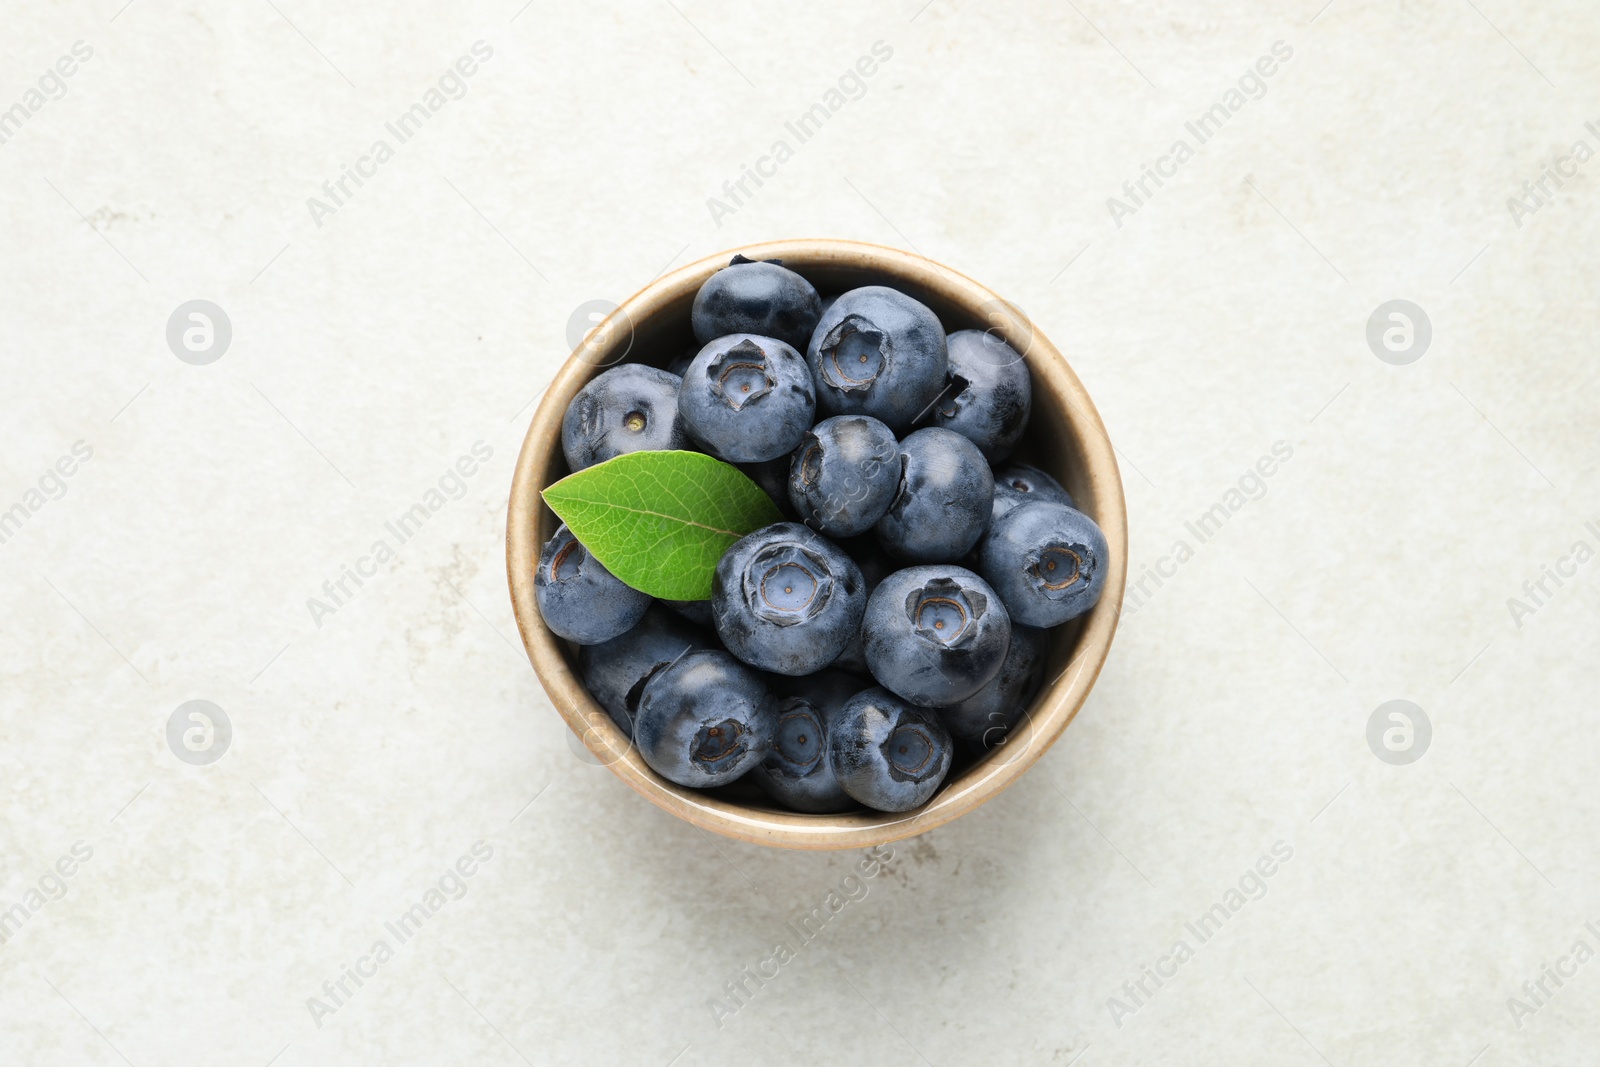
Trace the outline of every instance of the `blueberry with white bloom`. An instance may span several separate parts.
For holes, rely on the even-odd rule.
[[[792,452],[814,420],[815,390],[806,362],[794,348],[781,340],[745,333],[716,338],[701,349],[685,373],[678,394],[678,409],[688,435],[727,462],[747,464],[775,460]]]
[[[892,555],[908,563],[931,563],[960,559],[976,544],[990,524],[994,484],[989,465],[975,445],[966,438],[950,430],[932,427],[909,434],[901,443],[901,478],[895,497],[876,527],[881,544]]]
[[[822,316],[810,340],[806,355],[816,383],[819,408],[826,414],[865,414],[879,419],[899,434],[925,415],[945,385],[948,362],[946,335],[938,319],[928,307],[893,288],[869,285],[843,293]]]
[[[630,362],[606,370],[583,387],[570,403],[562,422],[562,448],[569,467],[574,472],[629,452],[683,449],[689,442],[678,413],[679,377],[664,370]]]
[[[1031,375],[1023,356],[993,333],[979,330],[962,330],[949,335],[947,341],[949,367],[946,386],[925,420],[931,424],[955,431],[970,439],[991,463],[1008,456],[1025,432],[1031,410]]]
[[[1105,586],[1109,568],[1109,546],[1103,533],[1092,519],[1073,508],[1045,501],[1027,501],[1000,517],[979,549],[979,570],[1001,598],[1014,620],[1030,626],[1053,627],[1082,615],[1095,606]]]
[[[729,783],[759,764],[770,748],[776,719],[771,694],[762,676],[722,650],[691,651],[653,675],[643,689],[635,719],[634,741],[644,759],[656,773],[680,785],[705,788]]]
[[[691,322],[696,338],[702,345],[727,334],[750,333],[779,339],[803,352],[822,312],[820,298],[809,281],[775,261],[753,261],[736,254],[729,266],[714,273],[698,290],[691,311]]]
[[[580,644],[595,644],[608,641],[632,628],[642,618],[652,599],[649,595],[629,587],[603,566],[571,533],[566,525],[562,523],[542,549],[535,577],[535,594],[540,613],[547,627],[559,636]]]
[[[898,490],[901,470],[899,450],[893,432],[880,421],[869,416],[853,415],[826,418],[807,431],[792,457],[787,486],[791,503],[805,524],[834,538],[852,537],[870,530],[888,509]]]
[[[911,567],[888,576],[871,594],[863,622],[866,660],[876,681],[905,699],[927,708],[955,704],[977,692],[1000,671],[1010,641],[1011,619],[995,591],[977,575],[959,566],[947,565]]]
[[[844,792],[862,804],[880,811],[903,812],[920,806],[933,795],[949,771],[953,748],[950,736],[934,712],[907,703],[884,688],[873,688],[855,695],[844,706],[829,735],[829,757],[834,774]]]
[[[712,607],[718,633],[728,650],[748,664],[779,674],[795,676],[813,673],[832,663],[859,631],[866,600],[863,576],[854,561],[836,545],[798,523],[777,523],[747,535],[726,551],[714,571]]]

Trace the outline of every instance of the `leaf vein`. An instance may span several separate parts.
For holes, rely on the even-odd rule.
[[[620,511],[632,514],[650,516],[726,535],[736,539],[745,536],[736,531],[710,525],[668,513],[644,508],[635,507],[611,501],[600,501],[563,495],[561,499],[563,503],[586,504],[614,511]]]

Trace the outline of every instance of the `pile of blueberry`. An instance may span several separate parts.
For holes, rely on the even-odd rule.
[[[793,519],[750,533],[722,555],[709,601],[659,603],[615,578],[562,526],[542,550],[535,582],[539,607],[550,630],[578,644],[583,682],[659,775],[684,786],[716,787],[747,775],[774,800],[800,812],[829,813],[864,806],[894,813],[919,807],[938,789],[955,758],[975,757],[1004,739],[1042,683],[1047,629],[1086,613],[1098,601],[1108,572],[1107,539],[1057,482],[1033,467],[1007,461],[1030,419],[1031,377],[1022,355],[990,333],[965,329],[948,335],[930,308],[892,288],[868,285],[824,300],[807,280],[777,263],[736,258],[702,285],[691,310],[697,348],[667,370],[627,363],[605,371],[579,392],[564,416],[561,445],[573,471],[639,449],[697,449],[739,466]]]

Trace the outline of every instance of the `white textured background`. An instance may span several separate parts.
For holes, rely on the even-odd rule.
[[[0,545],[0,904],[27,915],[0,950],[0,1063],[161,1065],[873,1063],[1499,1065],[1594,1063],[1600,1028],[1600,962],[1587,961],[1529,1016],[1507,1005],[1581,941],[1600,952],[1600,802],[1593,721],[1600,684],[1600,563],[1589,563],[1517,625],[1506,603],[1600,523],[1597,160],[1518,225],[1506,203],[1600,120],[1594,5],[1489,0],[992,3],[491,2],[319,4],[306,0],[16,0],[0,40],[0,110],[81,39],[94,54],[0,150],[0,511],[21,503],[26,522]],[[575,753],[517,643],[502,570],[505,497],[530,404],[564,356],[574,307],[626,295],[668,267],[745,241],[835,235],[909,247],[972,275],[1019,304],[1070,355],[1124,457],[1135,577],[1186,539],[1196,551],[1122,629],[1098,688],[1066,736],[1016,788],[958,823],[898,847],[883,873],[730,1018],[724,983],[762,961],[859,861],[717,842],[657,811]],[[1105,205],[1278,40],[1294,54],[1202,151],[1119,228]],[[480,39],[494,57],[320,228],[305,204]],[[880,39],[894,55],[773,179],[718,225],[706,205]],[[306,606],[479,441],[493,456],[354,596],[316,626]],[[307,1006],[480,840],[493,858],[330,1017]],[[1432,320],[1432,346],[1408,367],[1380,362],[1364,340],[1368,315],[1394,297],[1415,301]],[[167,717],[191,698],[222,706],[235,732],[221,761],[191,767],[168,749]],[[1419,762],[1391,767],[1367,747],[1367,718],[1391,698],[1425,708],[1434,740]],[[232,346],[206,367],[179,362],[164,340],[168,315],[196,297],[226,310]],[[1293,857],[1203,946],[1186,929],[1279,841]],[[1185,530],[1281,440],[1294,456],[1204,545]],[[1182,937],[1196,953],[1129,1015],[1109,1003]],[[60,483],[42,476],[80,440],[93,457]],[[60,884],[47,875],[78,844],[93,856]]]

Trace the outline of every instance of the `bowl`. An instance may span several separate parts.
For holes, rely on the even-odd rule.
[[[1061,353],[1019,310],[973,280],[926,258],[896,249],[846,240],[802,239],[757,244],[712,255],[656,279],[617,308],[580,342],[549,386],[529,426],[516,466],[508,507],[507,564],[513,606],[525,650],[554,707],[598,761],[651,803],[707,831],[759,845],[812,850],[866,848],[923,833],[971,811],[1017,781],[1062,734],[1087,697],[1111,648],[1123,595],[1127,560],[1126,512],[1121,479],[1110,439],[1089,396]],[[536,605],[534,579],[540,547],[559,523],[542,501],[540,491],[569,473],[560,444],[561,420],[573,396],[591,379],[616,362],[635,361],[664,366],[693,347],[690,308],[700,286],[736,253],[758,260],[779,259],[826,295],[869,284],[891,285],[928,305],[950,331],[969,328],[991,329],[1026,356],[1033,377],[1033,408],[1029,428],[1015,456],[1055,476],[1104,531],[1111,551],[1107,584],[1094,610],[1050,632],[1044,685],[1006,742],[974,762],[955,766],[935,796],[914,812],[886,813],[864,810],[814,816],[779,809],[748,783],[708,791],[682,787],[657,776],[585,688],[576,670],[576,649],[546,629]]]

